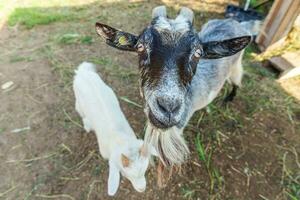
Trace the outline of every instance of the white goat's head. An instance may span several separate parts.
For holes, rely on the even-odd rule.
[[[196,71],[198,63],[200,59],[214,59],[233,55],[247,46],[251,39],[251,36],[244,36],[231,39],[202,43],[196,31],[193,29],[193,12],[187,8],[182,8],[176,19],[167,19],[166,9],[163,5],[153,10],[151,24],[144,29],[141,34],[137,36],[126,32],[121,31],[101,23],[96,23],[96,30],[99,35],[105,39],[107,44],[118,49],[137,52],[139,58],[139,62],[141,85],[141,94],[145,101],[145,112],[151,124],[157,128],[164,129],[173,127],[182,128],[186,121],[190,103],[190,97],[189,93],[191,81]]]
[[[130,146],[121,146],[113,152],[111,157],[109,161],[109,168],[108,191],[108,195],[114,195],[119,187],[120,177],[120,173],[130,181],[135,189],[139,192],[143,192],[146,187],[146,182],[145,173],[148,167],[151,156],[150,151],[147,146],[144,145],[142,140],[131,141]]]

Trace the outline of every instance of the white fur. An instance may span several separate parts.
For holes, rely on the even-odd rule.
[[[120,178],[120,173],[131,181],[132,185],[137,191],[141,192],[145,190],[146,184],[145,173],[148,167],[150,155],[149,151],[140,154],[140,151],[143,146],[143,141],[136,138],[135,134],[126,119],[119,105],[119,103],[115,94],[110,87],[105,84],[97,74],[94,65],[90,63],[84,62],[79,66],[74,79],[73,87],[76,99],[76,109],[82,118],[83,123],[86,131],[95,131],[101,155],[109,161],[108,195],[114,195],[118,189]],[[130,161],[128,167],[124,167],[122,163],[121,156],[123,153]]]
[[[189,151],[188,146],[187,146],[183,137],[183,130],[176,128],[178,127],[173,127],[164,131],[156,128],[152,126],[150,122],[149,123],[148,121],[144,140],[146,144],[151,144],[159,154],[159,157],[165,166],[169,165],[171,166],[175,164],[175,165],[179,165],[183,163],[188,157],[190,152]]]
[[[186,7],[182,7],[179,14],[176,18],[177,19],[170,19],[166,18],[166,9],[164,6],[160,6],[153,9],[152,16],[154,17],[158,17],[156,24],[153,26],[159,31],[169,31],[173,37],[180,37],[180,35],[185,33],[190,30],[190,26],[189,22],[192,23],[193,21],[194,16],[193,11]]]

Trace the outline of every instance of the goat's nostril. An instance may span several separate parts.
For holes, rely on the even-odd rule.
[[[166,107],[163,102],[164,101],[162,101],[159,99],[157,99],[157,103],[160,110],[166,113],[168,112],[167,108]]]
[[[172,112],[173,113],[177,113],[180,109],[181,105],[179,104],[177,104],[174,108]]]
[[[157,104],[159,109],[166,114],[171,115],[169,116],[170,118],[172,114],[176,114],[179,110],[181,106],[180,102],[176,100],[174,101],[168,101],[161,98],[158,98],[157,100]]]

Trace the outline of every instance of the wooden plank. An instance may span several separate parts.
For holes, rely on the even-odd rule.
[[[285,13],[284,11],[284,16],[281,21],[281,22],[276,30],[275,28],[275,33],[271,41],[270,40],[270,44],[272,44],[276,42],[286,36],[287,36],[291,29],[296,19],[300,12],[300,0],[293,0],[288,9]]]
[[[283,72],[289,70],[293,68],[293,65],[292,65],[285,59],[281,57],[273,57],[269,59],[269,60],[274,67],[281,72]]]
[[[280,0],[276,0],[273,4],[269,13],[264,21],[264,22],[259,35],[258,35],[256,39],[256,43],[263,48],[265,48],[264,42],[268,36],[267,29],[268,31],[276,15],[275,13],[277,13],[280,8],[282,1]]]
[[[295,68],[300,68],[300,51],[298,52],[287,52],[280,56],[270,58],[269,60],[274,67],[280,71],[281,71],[281,74],[285,74],[289,72],[289,71],[294,69]]]
[[[271,9],[263,25],[261,32],[258,36],[256,40],[256,41],[258,45],[261,50],[264,50],[269,46],[275,43],[279,40],[286,36],[289,32],[295,20],[299,14],[300,12],[300,0],[275,0]]]

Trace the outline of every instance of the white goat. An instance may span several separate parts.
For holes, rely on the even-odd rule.
[[[108,195],[114,195],[118,189],[120,178],[120,173],[128,179],[130,180],[133,186],[137,191],[141,192],[145,190],[146,184],[145,173],[149,164],[150,152],[143,144],[142,140],[137,139],[133,131],[120,108],[119,103],[113,90],[103,82],[96,72],[94,65],[90,63],[84,62],[79,66],[74,79],[73,87],[76,99],[76,109],[82,118],[84,129],[88,132],[95,131],[101,155],[109,161]]]

